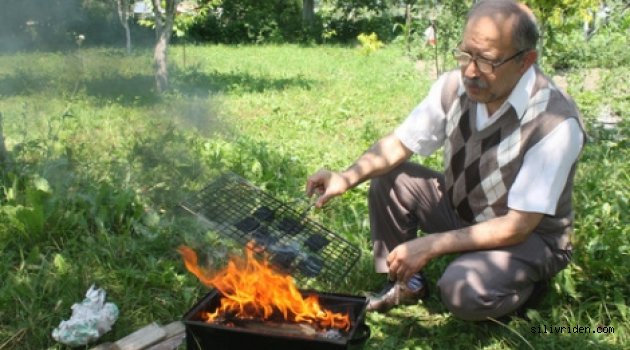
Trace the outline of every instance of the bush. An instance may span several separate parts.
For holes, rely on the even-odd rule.
[[[569,33],[556,36],[554,42],[549,45],[545,52],[545,56],[546,64],[556,69],[581,68],[590,68],[594,67],[607,68],[611,68],[625,66],[630,63],[630,52],[626,49],[630,44],[627,33],[613,30],[609,28],[604,28],[593,36],[587,41],[579,31],[574,31]]]
[[[234,43],[291,42],[299,40],[302,36],[301,1],[295,0],[286,1],[280,0],[270,0],[262,2],[253,0],[224,0],[219,7],[208,5],[196,21],[190,26],[189,35],[199,41],[222,43]]]
[[[392,29],[396,20],[382,9],[363,6],[350,9],[345,9],[338,7],[323,7],[318,15],[324,28],[329,31],[334,31],[335,35],[332,39],[332,41],[343,43],[354,42],[360,33],[374,33],[385,42],[395,38]]]

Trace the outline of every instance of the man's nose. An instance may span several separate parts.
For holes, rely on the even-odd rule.
[[[479,69],[475,61],[471,59],[468,64],[463,67],[463,73],[465,77],[470,78],[474,78],[479,77],[480,73]]]

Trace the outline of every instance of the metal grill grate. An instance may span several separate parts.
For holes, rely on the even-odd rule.
[[[229,173],[216,178],[213,182],[181,204],[183,208],[197,217],[207,228],[218,232],[244,245],[254,239],[259,246],[264,247],[271,263],[301,283],[311,279],[328,282],[335,282],[345,276],[359,259],[360,250],[344,239],[317,223],[305,217],[304,213],[297,211],[234,174]]]

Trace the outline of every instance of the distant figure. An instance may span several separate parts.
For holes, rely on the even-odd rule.
[[[436,38],[435,21],[431,19],[431,24],[424,30],[425,43],[430,46],[435,46],[436,44]]]

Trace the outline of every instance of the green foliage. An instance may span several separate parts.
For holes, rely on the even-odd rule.
[[[417,69],[401,48],[391,44],[371,53],[369,60],[356,54],[356,48],[279,46],[216,46],[192,46],[187,54],[189,64],[182,66],[178,46],[170,52],[174,90],[161,98],[151,93],[151,51],[140,51],[130,56],[113,49],[87,49],[82,52],[82,68],[75,71],[75,54],[22,54],[0,56],[0,110],[3,114],[6,141],[13,163],[0,174],[0,304],[0,342],[7,349],[61,349],[50,337],[50,331],[70,315],[70,306],[81,299],[92,282],[105,289],[122,312],[119,321],[100,341],[114,341],[153,321],[165,324],[181,317],[206,290],[184,269],[174,249],[183,242],[200,248],[210,265],[218,266],[235,247],[217,234],[199,231],[177,209],[177,202],[206,185],[218,173],[231,170],[286,202],[302,199],[306,176],[321,167],[342,169],[381,136],[391,131],[426,93],[433,76]],[[602,71],[598,89],[583,89],[584,70],[568,71],[569,90],[585,116],[591,138],[582,155],[575,183],[576,226],[574,263],[555,278],[552,292],[539,310],[507,324],[465,322],[453,318],[441,304],[436,293],[421,305],[400,308],[386,315],[370,314],[366,319],[373,332],[366,349],[486,348],[491,349],[526,348],[627,348],[630,343],[628,323],[628,224],[628,121],[611,130],[598,126],[596,116],[603,102],[619,115],[629,108],[626,66]],[[367,185],[362,185],[313,213],[311,217],[360,247],[363,254],[355,270],[340,284],[321,288],[356,294],[375,289],[384,281],[372,271],[366,197]],[[614,326],[615,334],[539,335],[530,330],[540,325],[599,325]],[[433,261],[426,271],[433,286],[448,258]],[[421,161],[437,169],[442,167],[440,153]],[[24,61],[33,63],[29,69],[18,69]]]
[[[560,34],[555,37],[554,45],[553,43],[546,52],[545,64],[557,69],[602,67],[607,68],[626,66],[630,63],[630,53],[625,48],[630,45],[629,36],[620,31],[615,31],[608,28],[602,28],[587,41],[581,33],[575,31],[565,34]]]
[[[578,21],[589,19],[588,9],[596,9],[600,2],[595,0],[563,0],[559,1],[549,0],[528,0],[523,3],[528,5],[534,12],[537,18],[542,21],[545,25],[559,26],[566,22],[566,21],[576,17]]]
[[[627,31],[630,20],[630,14],[627,9],[627,5],[624,1],[566,0],[560,1],[526,1],[538,19],[541,32],[541,44],[539,49],[542,53],[541,61],[544,65],[558,69],[566,69],[572,67],[614,66],[618,62],[627,62],[628,54],[621,48],[628,45],[628,35]],[[610,18],[606,21],[602,20],[598,12],[602,3],[607,3],[611,9]],[[585,30],[584,26],[589,26],[594,32]]]
[[[430,60],[436,63],[439,73],[452,68],[451,51],[460,40],[466,14],[473,1],[454,1],[440,3],[428,2],[419,2],[410,7],[411,15],[411,22],[403,24],[398,22],[393,26],[394,34],[399,36],[392,43],[397,44],[404,44],[409,52],[410,56],[422,60]],[[435,27],[436,40],[436,46],[428,45],[423,32],[433,23]]]
[[[545,51],[544,64],[557,69],[596,67],[612,68],[627,65],[630,60],[630,53],[624,48],[630,46],[628,32],[630,25],[630,11],[621,9],[623,5],[611,3],[613,10],[607,22],[598,23],[593,32],[587,36],[581,28],[583,21],[578,19],[573,21],[573,25],[565,24],[552,31],[550,37],[545,43]]]
[[[325,31],[334,31],[336,35],[332,40],[343,43],[352,42],[362,33],[375,33],[384,40],[388,40],[393,37],[391,29],[396,20],[390,11],[387,1],[336,0],[338,1],[323,1],[319,10],[318,15]]]
[[[362,55],[367,56],[383,47],[384,45],[378,38],[375,32],[368,35],[362,32],[357,38],[361,46],[360,51]]]
[[[205,41],[227,43],[266,43],[295,42],[302,38],[301,0],[271,0],[267,1],[245,0],[223,0],[205,5],[202,12],[190,26],[190,32],[192,37],[199,41]]]

